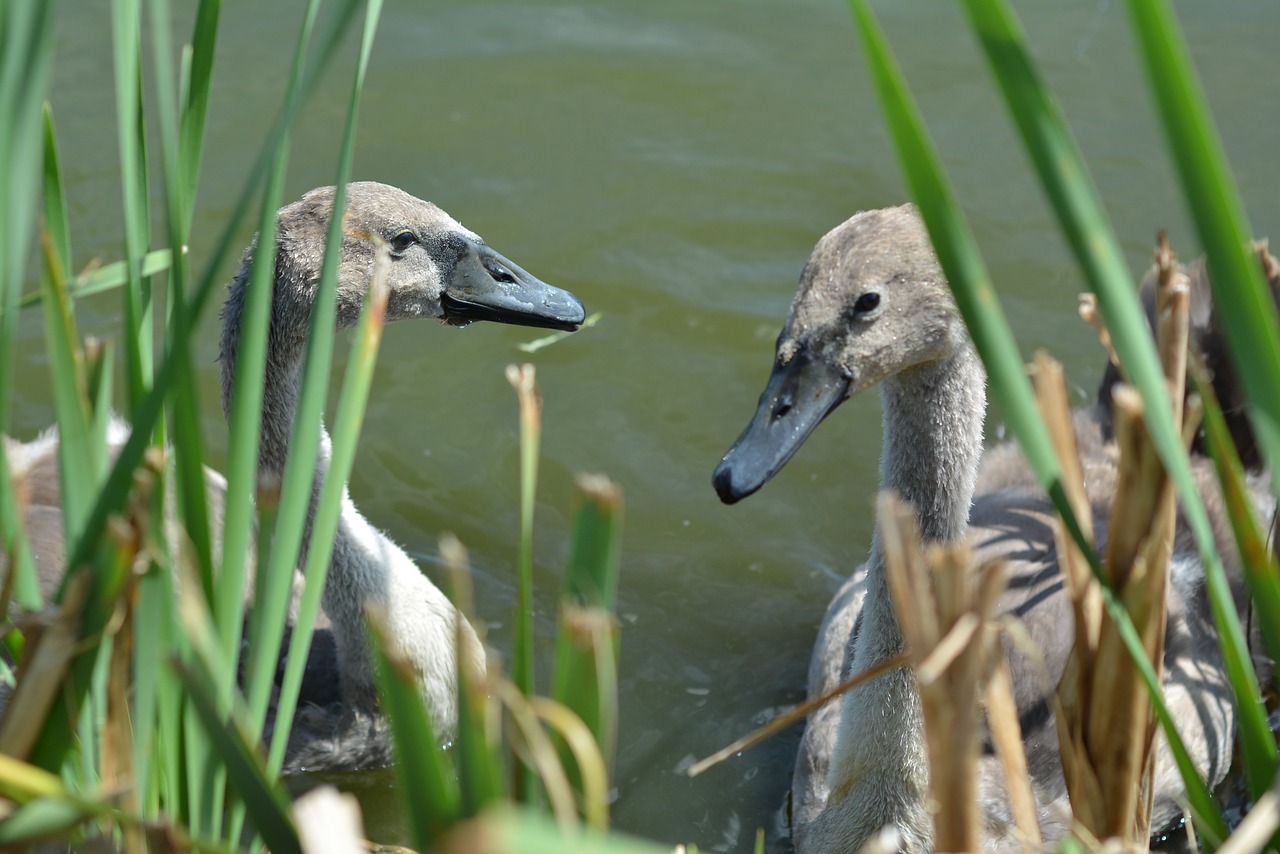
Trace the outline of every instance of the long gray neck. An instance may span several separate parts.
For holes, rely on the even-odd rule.
[[[947,358],[902,372],[881,384],[883,447],[880,469],[882,490],[891,490],[915,508],[924,544],[960,542],[965,535],[983,444],[983,424],[986,410],[985,371],[967,336],[960,347]],[[874,534],[869,562],[863,633],[878,637],[880,650],[886,658],[903,648],[901,634],[888,593],[882,549],[878,531]]]
[[[342,505],[322,601],[333,626],[340,651],[345,694],[373,698],[373,690],[363,634],[365,603],[385,599],[391,552],[402,553],[363,518],[343,487]],[[278,287],[269,330],[264,377],[258,477],[282,480],[292,440],[301,391],[305,350],[305,332],[310,322],[309,312],[298,300],[281,301]],[[246,288],[242,277],[233,282],[224,313],[221,362],[224,410],[229,419],[238,357],[239,332]],[[331,441],[322,423],[299,563],[305,564],[310,545],[314,518],[331,460]],[[347,685],[348,680],[367,684]]]
[[[884,438],[880,487],[893,490],[915,507],[925,542],[954,542],[964,536],[982,445],[982,427],[985,405],[985,375],[967,337],[955,353],[941,361],[905,372],[882,384]],[[902,666],[849,691],[842,699],[839,731],[827,782],[831,791],[826,809],[815,824],[814,837],[829,839],[832,845],[867,839],[885,825],[895,825],[904,835],[904,850],[931,850],[933,828],[927,807],[928,776],[923,717],[914,672]],[[876,533],[866,571],[866,593],[852,647],[851,673],[859,673],[904,651],[905,645],[887,586],[882,548]]]

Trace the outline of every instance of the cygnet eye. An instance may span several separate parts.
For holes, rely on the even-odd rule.
[[[867,292],[858,297],[853,307],[853,313],[855,316],[868,314],[876,309],[880,303],[880,295],[875,292]]]
[[[397,234],[390,242],[392,250],[397,253],[401,253],[417,242],[417,237],[412,231],[406,230]]]

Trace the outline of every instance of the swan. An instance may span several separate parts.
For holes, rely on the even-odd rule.
[[[998,446],[984,456],[985,374],[916,209],[908,206],[859,213],[820,239],[801,275],[799,289],[777,344],[775,364],[753,419],[716,468],[712,483],[722,501],[732,504],[752,494],[781,469],[821,420],[851,396],[879,384],[882,403],[881,490],[893,490],[914,507],[924,542],[953,543],[968,539],[976,566],[1001,556],[1007,562],[1008,588],[997,609],[1020,619],[1044,658],[1038,665],[1016,650],[1007,650],[1042,834],[1047,842],[1069,833],[1071,820],[1050,699],[1069,653],[1073,632],[1070,601],[1061,583],[1052,526],[1054,511],[1014,444]],[[926,806],[928,773],[921,708],[913,671],[902,666],[862,685],[810,716],[792,777],[792,821],[797,852],[853,852],[884,827],[896,829],[903,851],[932,851],[932,822]],[[1164,674],[1165,695],[1198,770],[1211,784],[1221,781],[1231,761],[1234,720],[1230,694],[1202,586],[1198,553],[1180,517],[1172,562]],[[873,534],[869,558],[837,592],[822,622],[809,669],[809,695],[816,698],[848,676],[896,656],[906,645],[891,603],[879,535]],[[1073,419],[1100,548],[1105,544],[1109,507],[1116,483],[1116,447],[1104,436],[1097,406],[1078,412]],[[988,748],[980,760],[978,785],[984,851],[1020,850],[1000,766]],[[1210,466],[1200,457],[1193,470],[1210,510],[1238,605],[1245,607],[1239,565]],[[1162,737],[1156,758],[1153,828],[1163,829],[1180,817],[1181,782]],[[1255,499],[1264,502],[1265,485],[1255,482]]]
[[[473,662],[483,668],[483,651],[474,629],[397,544],[365,519],[345,489],[322,603],[321,626],[314,643],[295,724],[290,734],[284,770],[344,770],[389,764],[392,754],[380,716],[365,631],[365,608],[372,604],[382,608],[389,636],[413,667],[439,737],[449,739],[457,724],[455,632],[459,632]],[[584,307],[571,293],[544,283],[499,254],[439,208],[390,185],[358,181],[347,186],[346,224],[337,280],[336,328],[349,328],[357,322],[372,276],[378,241],[389,245],[387,320],[433,318],[458,327],[480,320],[566,330],[578,329],[584,318]],[[265,370],[258,476],[282,479],[300,393],[308,332],[336,188],[322,186],[278,210],[274,284]],[[5,452],[25,500],[24,510],[42,588],[55,589],[64,559],[57,488],[56,432],[25,444],[6,439]],[[227,290],[219,357],[223,411],[230,414],[254,238]],[[330,462],[331,442],[323,424],[301,561],[305,561],[311,521]],[[206,470],[212,522],[219,531],[226,486],[220,474]],[[128,427],[117,421],[111,428],[111,443],[117,451],[128,437]]]
[[[1234,445],[1245,469],[1259,472],[1264,462],[1248,418],[1242,382],[1230,359],[1224,330],[1213,300],[1206,259],[1202,257],[1186,265],[1178,264],[1178,272],[1186,278],[1189,296],[1189,346],[1206,370]],[[1105,439],[1112,438],[1112,390],[1122,379],[1116,364],[1108,360],[1097,393],[1101,428]],[[1280,312],[1280,261],[1270,254],[1266,241],[1256,241],[1252,249],[1270,291],[1276,311]],[[1156,272],[1153,268],[1147,272],[1139,288],[1139,294],[1149,328],[1154,329]],[[1206,454],[1202,436],[1196,436],[1192,446],[1193,453]],[[1192,379],[1188,375],[1184,395],[1192,394]]]

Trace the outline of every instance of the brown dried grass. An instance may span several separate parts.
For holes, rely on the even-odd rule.
[[[925,735],[930,767],[930,799],[933,810],[936,849],[940,851],[978,851],[981,834],[976,769],[980,746],[980,686],[989,671],[996,645],[996,626],[992,618],[1006,583],[1002,564],[992,564],[973,572],[971,550],[964,544],[949,546],[931,545],[922,553],[920,534],[912,508],[893,495],[881,494],[878,504],[878,517],[891,593],[916,671],[925,723]]]
[[[1060,523],[1057,535],[1065,582],[1072,598],[1077,637],[1057,692],[1055,706],[1063,767],[1080,838],[1117,842],[1124,848],[1145,849],[1150,832],[1151,796],[1150,777],[1154,755],[1155,725],[1147,693],[1114,624],[1103,612],[1099,585]],[[1168,564],[1172,549],[1175,514],[1175,493],[1143,425],[1142,401],[1132,389],[1120,385],[1114,393],[1118,475],[1102,569],[1129,614],[1155,671],[1160,672],[1163,654]],[[1163,239],[1156,254],[1159,277],[1157,292],[1157,345],[1176,419],[1186,436],[1194,432],[1194,418],[1184,424],[1182,405],[1187,353],[1188,295],[1186,283]],[[1068,495],[1082,523],[1089,518],[1060,369],[1041,356],[1035,374],[1037,394],[1063,464]]]

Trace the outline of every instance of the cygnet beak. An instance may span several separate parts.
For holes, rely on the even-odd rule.
[[[751,421],[718,465],[713,476],[713,485],[721,500],[727,504],[735,503],[757,491],[784,466],[823,419],[849,396],[850,381],[840,370],[801,351],[784,364],[776,363]]]
[[[585,319],[585,310],[581,302],[570,292],[543,282],[486,246],[480,246],[480,251],[462,261],[454,271],[447,284],[441,301],[446,321],[451,325],[464,326],[474,321],[485,320],[522,326],[576,331]]]

